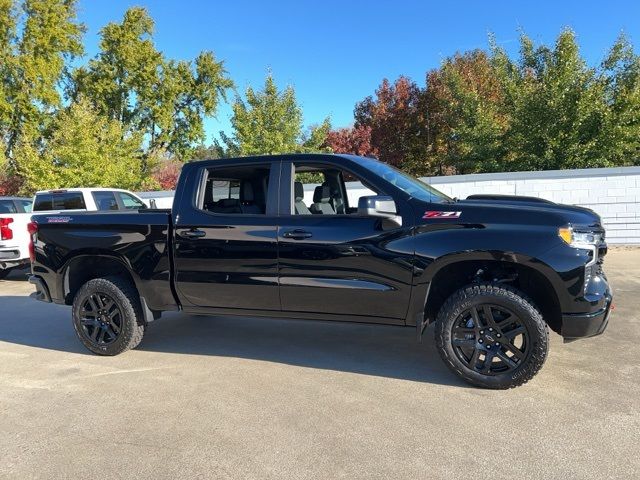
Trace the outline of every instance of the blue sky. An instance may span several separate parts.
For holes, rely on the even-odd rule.
[[[119,21],[129,6],[145,6],[156,22],[155,45],[169,57],[179,59],[192,59],[202,50],[211,50],[222,60],[241,92],[248,86],[260,87],[269,68],[280,86],[292,84],[303,109],[305,124],[319,123],[329,115],[334,126],[347,126],[352,123],[353,108],[356,102],[373,93],[383,78],[394,79],[404,73],[423,86],[426,72],[457,51],[487,47],[487,34],[493,31],[498,42],[511,52],[517,53],[519,31],[523,30],[537,42],[552,43],[562,28],[571,27],[577,33],[582,52],[589,63],[596,66],[622,31],[628,34],[638,49],[640,45],[640,2],[551,1],[541,0],[533,2],[476,0],[443,2],[419,1],[344,1],[326,0],[320,1],[288,0],[256,1],[240,0],[224,1],[80,0],[79,15],[88,28],[85,38],[88,58],[98,52],[99,29],[110,21]],[[223,105],[216,118],[206,120],[208,144],[214,133],[229,129],[230,106]]]

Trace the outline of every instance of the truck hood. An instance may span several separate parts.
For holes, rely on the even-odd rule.
[[[598,230],[602,229],[601,217],[592,210],[587,208],[569,205],[559,204],[535,197],[507,195],[471,195],[467,199],[443,204],[441,209],[445,214],[441,216],[427,212],[436,210],[433,204],[425,204],[427,208],[422,216],[422,222],[426,223],[442,219],[444,221],[450,218],[448,212],[457,212],[452,216],[462,223],[495,223],[561,226],[568,224]]]

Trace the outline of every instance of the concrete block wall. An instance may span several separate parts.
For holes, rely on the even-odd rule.
[[[589,207],[600,215],[607,230],[607,241],[611,244],[640,244],[640,167],[620,167],[591,169],[532,172],[520,172],[462,175],[442,177],[424,177],[422,180],[450,196],[461,198],[474,194],[504,194],[540,197],[559,203]]]

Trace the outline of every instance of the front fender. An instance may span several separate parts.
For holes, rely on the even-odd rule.
[[[545,253],[558,247],[562,242],[558,237],[555,228],[543,226],[485,225],[453,225],[439,224],[420,227],[416,229],[415,239],[416,251],[412,299],[406,320],[407,325],[420,325],[423,320],[426,305],[433,280],[442,269],[461,262],[476,261],[518,265],[535,270],[549,281],[556,293],[561,293],[565,288],[564,280],[550,263],[545,260]]]

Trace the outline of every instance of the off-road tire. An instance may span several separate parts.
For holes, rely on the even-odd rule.
[[[435,339],[438,350],[444,362],[450,369],[467,382],[480,387],[492,389],[506,389],[520,386],[532,379],[544,364],[548,351],[548,327],[539,311],[531,300],[523,293],[512,287],[494,283],[485,283],[464,287],[452,294],[445,302],[437,315],[435,331]],[[462,361],[456,354],[453,343],[453,329],[464,313],[473,307],[481,307],[491,305],[508,309],[516,315],[526,330],[530,342],[524,357],[513,370],[500,374],[488,375],[471,368]]]
[[[74,328],[78,337],[85,347],[94,353],[105,356],[114,356],[137,347],[142,340],[146,327],[139,296],[134,286],[125,278],[118,276],[91,279],[79,289],[74,298],[72,310],[72,319]],[[121,311],[121,326],[119,334],[113,342],[107,345],[101,345],[91,340],[83,329],[81,321],[81,314],[84,303],[91,295],[104,294],[109,296]]]

